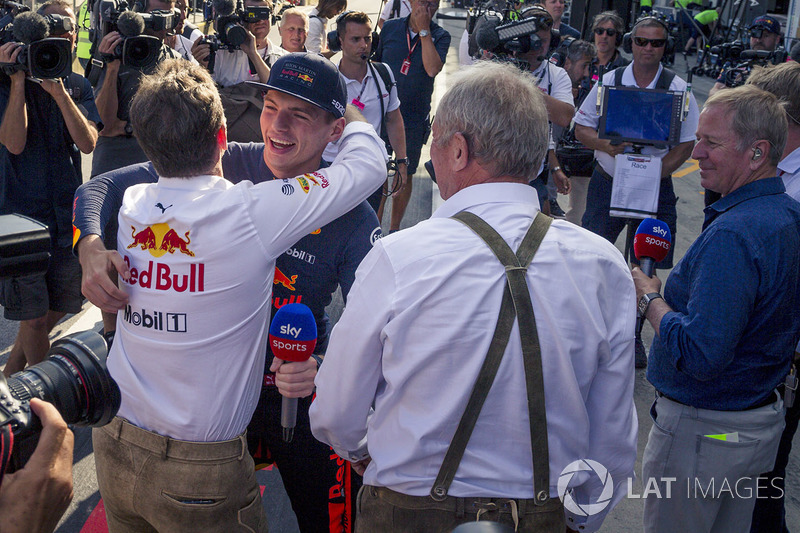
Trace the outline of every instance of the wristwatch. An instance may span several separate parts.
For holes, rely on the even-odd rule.
[[[424,30],[420,30],[419,34],[420,38],[429,36],[430,34],[429,30],[423,29]]]
[[[400,164],[402,163],[406,165],[407,167],[409,164],[409,158],[407,157],[403,158],[398,158],[395,160],[396,164]]]
[[[648,308],[650,304],[653,300],[659,299],[663,299],[663,296],[659,293],[655,292],[643,295],[640,299],[638,303],[638,313],[640,317],[645,317]]]

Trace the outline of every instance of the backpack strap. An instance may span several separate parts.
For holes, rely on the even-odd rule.
[[[381,86],[378,83],[376,75],[376,71],[382,80],[387,91],[390,95],[392,89],[396,84],[389,73],[388,66],[381,62],[375,62],[369,61],[368,65],[370,69],[377,88],[379,101],[381,108],[381,115],[380,137],[386,141],[388,138],[388,133],[386,129],[385,120],[387,111],[383,101]]]

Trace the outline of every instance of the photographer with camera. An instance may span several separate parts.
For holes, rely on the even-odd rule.
[[[82,76],[72,72],[63,78],[43,79],[31,77],[26,69],[18,61],[23,48],[17,41],[0,45],[0,60],[6,73],[0,75],[0,145],[0,174],[2,181],[0,200],[0,214],[20,213],[48,225],[50,231],[51,261],[47,273],[3,279],[0,292],[5,318],[20,322],[19,331],[4,371],[7,376],[41,361],[49,348],[49,332],[66,313],[75,313],[81,310],[80,266],[71,252],[71,209],[74,192],[82,181],[80,153],[92,153],[97,139],[97,127],[101,124],[90,85]],[[50,0],[41,6],[38,13],[23,13],[14,19],[14,33],[32,46],[43,40],[53,26],[44,17],[57,23],[52,36],[63,38],[65,66],[68,72],[76,37],[75,17],[71,4],[63,0]]]
[[[209,69],[215,82],[222,87],[230,87],[246,81],[260,81],[264,84],[269,77],[271,65],[280,57],[286,54],[285,50],[275,45],[267,38],[271,29],[270,20],[273,5],[271,0],[245,0],[244,4],[245,8],[262,8],[254,22],[242,21],[238,23],[246,29],[246,38],[240,46],[229,46],[225,50],[221,45],[218,50],[212,51],[212,44],[206,39],[197,40],[192,47],[192,54],[198,62]],[[217,0],[214,4],[218,13],[226,9],[220,6],[228,5],[228,9],[233,14],[233,0]],[[214,55],[213,70],[209,61],[212,54]],[[225,37],[220,39],[225,45]],[[246,18],[239,14],[239,18]]]
[[[124,166],[148,160],[134,136],[130,122],[129,110],[131,101],[138,88],[141,77],[153,71],[158,64],[168,58],[177,58],[179,54],[163,42],[168,30],[156,31],[145,26],[142,32],[141,27],[129,29],[125,27],[109,32],[102,37],[91,63],[90,78],[97,77],[95,88],[97,107],[104,124],[92,162],[92,177]],[[158,38],[162,43],[153,61],[143,68],[138,68],[124,64],[118,54],[126,38],[138,33]],[[174,7],[174,0],[141,0],[138,4],[135,13],[172,12]],[[126,17],[128,11],[123,10],[120,19],[123,15],[135,26],[136,17]]]
[[[319,0],[318,5],[308,12],[309,20],[309,28],[306,45],[308,51],[320,54],[327,58],[331,57],[336,53],[328,49],[327,44],[327,24],[330,19],[338,15],[347,9],[347,0]]]
[[[3,475],[0,487],[0,530],[4,533],[49,533],[54,531],[61,517],[69,506],[73,496],[73,482],[72,471],[74,436],[62,417],[53,405],[34,397],[30,402],[30,407],[42,424],[38,445],[24,467],[16,472]]]
[[[766,51],[774,53],[781,41],[781,23],[775,18],[768,15],[764,15],[755,18],[749,28],[750,37],[748,50],[759,51]],[[730,60],[718,77],[714,85],[709,91],[709,96],[711,96],[720,90],[728,87],[732,87],[740,85],[746,80],[739,75],[731,75],[727,71],[735,66]],[[734,61],[738,60],[738,57],[731,59]]]

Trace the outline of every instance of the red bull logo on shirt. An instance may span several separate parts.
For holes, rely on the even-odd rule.
[[[133,242],[126,249],[130,249],[141,246],[141,250],[147,250],[153,257],[160,257],[167,253],[173,254],[177,251],[194,258],[195,253],[188,248],[191,243],[190,231],[186,231],[183,238],[173,229],[166,223],[160,223],[145,227],[145,228],[139,231],[133,226],[131,226]]]

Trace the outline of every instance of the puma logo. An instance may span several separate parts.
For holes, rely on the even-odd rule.
[[[172,203],[170,206],[164,207],[160,202],[154,205],[157,207],[162,210],[162,214],[169,208],[173,206]]]

